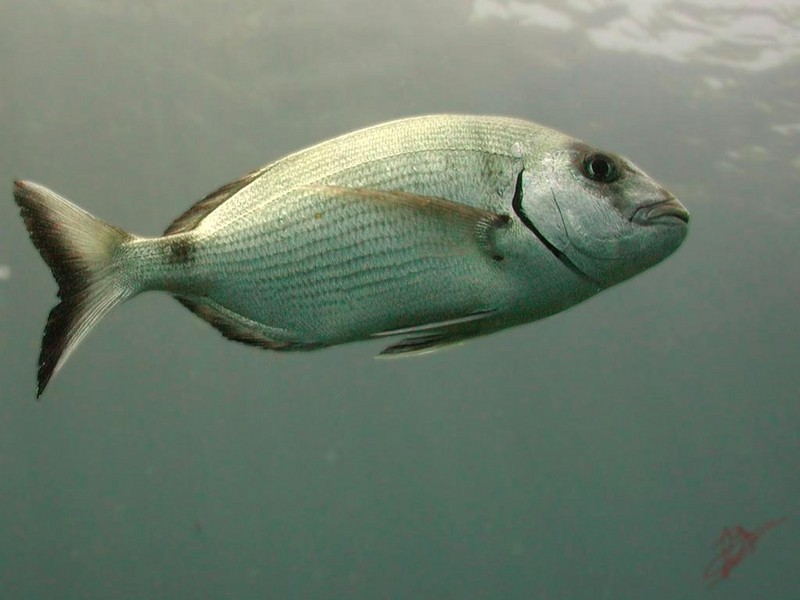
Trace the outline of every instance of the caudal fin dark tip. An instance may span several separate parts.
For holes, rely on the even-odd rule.
[[[79,324],[75,321],[81,316],[80,307],[82,297],[68,296],[52,309],[48,317],[42,341],[37,378],[37,399],[40,398],[58,366],[60,358],[65,352],[74,328]]]
[[[50,268],[59,287],[58,295],[61,301],[50,311],[42,342],[38,373],[37,398],[41,396],[50,379],[56,374],[72,352],[91,329],[107,312],[134,293],[114,281],[118,267],[111,264],[116,250],[132,237],[125,232],[99,220],[49,189],[35,183],[17,180],[14,183],[14,197],[32,241]]]
[[[41,376],[41,367],[40,372],[39,378],[37,383],[36,394],[36,401],[40,400],[43,393],[52,375],[52,369],[50,369],[46,376]]]
[[[14,190],[13,192],[15,201],[23,210],[30,208],[30,203],[36,200],[34,192],[29,182],[17,179],[18,180],[14,180]]]

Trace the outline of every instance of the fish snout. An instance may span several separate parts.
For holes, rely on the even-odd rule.
[[[632,222],[645,225],[656,223],[667,223],[679,221],[684,225],[689,224],[689,212],[680,201],[669,193],[665,191],[663,200],[648,204],[637,208],[631,218]]]

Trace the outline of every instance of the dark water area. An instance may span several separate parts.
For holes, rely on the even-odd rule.
[[[552,599],[794,598],[800,589],[800,311],[800,201],[800,11],[795,2],[599,1],[290,2],[99,2],[92,0],[0,2],[0,179],[8,186],[0,220],[0,598],[499,598]],[[561,314],[416,360],[374,361],[382,343],[360,343],[313,353],[279,355],[228,342],[165,294],[145,294],[115,311],[87,338],[40,402],[34,401],[36,360],[46,315],[56,300],[54,280],[29,240],[11,195],[14,178],[38,180],[111,223],[142,235],[156,235],[190,204],[225,182],[312,143],[387,119],[437,112],[502,114],[534,120],[628,156],[678,196],[692,214],[690,237],[666,262]],[[726,578],[710,586],[703,573],[717,556],[716,571],[739,551],[744,554]]]

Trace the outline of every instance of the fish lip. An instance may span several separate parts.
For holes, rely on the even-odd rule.
[[[630,220],[641,224],[664,223],[679,221],[685,226],[689,223],[689,212],[675,197],[670,198],[639,207],[633,214]]]

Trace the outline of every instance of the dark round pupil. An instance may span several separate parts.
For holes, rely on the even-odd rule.
[[[605,180],[611,172],[611,166],[607,160],[603,157],[596,157],[591,161],[590,166],[590,170],[592,174],[601,180]]]
[[[601,154],[594,154],[587,157],[584,162],[584,171],[587,176],[594,181],[604,183],[609,183],[614,181],[619,178],[619,173],[613,160],[606,156]]]

